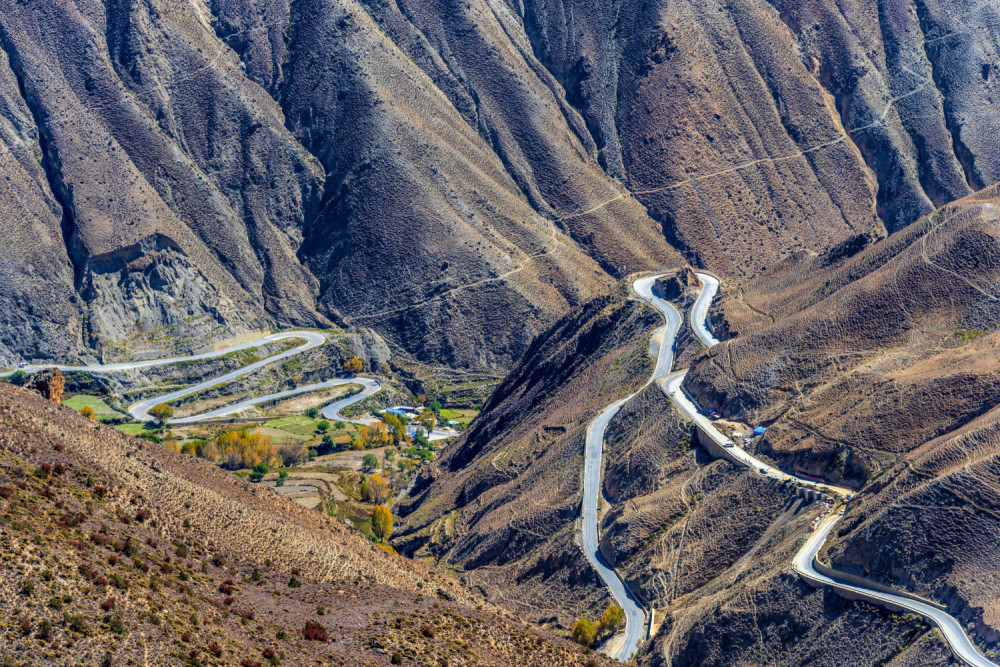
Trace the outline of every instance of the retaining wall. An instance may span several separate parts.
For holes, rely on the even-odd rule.
[[[700,423],[695,422],[697,439],[699,443],[708,450],[710,454],[717,458],[723,458],[741,467],[747,467],[747,463],[734,455],[730,448],[723,447],[712,437]]]
[[[947,611],[947,606],[906,591],[895,589],[880,583],[862,577],[837,570],[823,563],[817,557],[813,564],[814,568],[821,573],[832,578],[857,586],[874,589],[925,604],[941,611]],[[884,604],[880,600],[878,604]]]

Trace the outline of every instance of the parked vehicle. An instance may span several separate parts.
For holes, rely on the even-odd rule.
[[[734,443],[730,441],[726,440],[723,444],[724,447],[729,448],[733,447],[734,445]]]
[[[768,470],[766,469],[768,468],[763,467],[759,468],[759,470],[760,473],[767,474]]]
[[[839,515],[842,516],[845,514],[845,509],[841,509],[839,512]]]

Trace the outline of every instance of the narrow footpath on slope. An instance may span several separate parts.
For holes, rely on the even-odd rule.
[[[662,274],[637,279],[632,286],[634,292],[653,306],[664,318],[666,325],[653,333],[649,349],[656,359],[655,370],[647,385],[654,382],[697,427],[719,447],[715,450],[736,465],[744,465],[776,480],[793,481],[800,486],[820,489],[843,500],[853,493],[850,489],[794,477],[741,449],[720,431],[683,391],[682,386],[687,370],[671,372],[675,339],[682,322],[681,315],[673,305],[653,293],[653,284]],[[584,489],[581,536],[585,554],[626,614],[625,641],[615,657],[626,661],[635,654],[645,625],[646,612],[642,604],[625,585],[621,577],[606,562],[599,550],[598,499],[600,493],[604,434],[611,420],[637,392],[608,406],[588,427],[585,444]],[[829,586],[850,599],[860,598],[879,604],[893,611],[906,611],[918,614],[940,629],[955,656],[972,667],[999,667],[981,655],[964,631],[961,623],[942,608],[916,598],[881,590],[819,572],[815,566],[817,554],[839,519],[840,514],[830,514],[822,519],[793,560],[792,569],[805,581],[815,587]],[[708,326],[708,310],[719,288],[719,280],[711,274],[696,272],[703,288],[690,312],[690,324],[697,337],[709,348],[719,343]]]

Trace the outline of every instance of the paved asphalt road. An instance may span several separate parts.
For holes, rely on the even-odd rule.
[[[130,416],[140,421],[150,421],[149,409],[160,403],[176,400],[234,380],[267,365],[318,347],[327,340],[323,334],[311,331],[289,331],[262,337],[253,341],[211,352],[193,355],[115,364],[74,366],[66,365],[29,365],[20,370],[30,373],[54,367],[66,372],[79,371],[95,373],[119,372],[174,363],[206,360],[223,356],[232,352],[286,339],[301,339],[305,341],[302,345],[198,384],[139,402],[129,407]],[[295,395],[345,384],[358,384],[363,386],[362,392],[341,399],[322,408],[323,417],[359,424],[368,424],[375,419],[368,417],[352,419],[339,414],[341,410],[380,391],[382,386],[375,380],[361,377],[333,379],[245,400],[201,414],[171,419],[170,424],[189,424],[221,418],[252,406]],[[438,440],[458,435],[457,430],[437,428],[430,435],[430,440]],[[0,374],[0,377],[12,375],[13,371]]]
[[[695,274],[701,281],[704,286],[690,312],[692,328],[699,339],[708,347],[712,347],[720,342],[709,330],[707,320],[708,310],[719,288],[719,280],[710,274],[699,272]]]
[[[907,598],[858,586],[832,578],[817,571],[814,567],[816,555],[841,516],[832,514],[821,522],[794,559],[793,568],[807,579],[822,584],[829,585],[836,590],[866,594],[920,615],[928,619],[941,630],[953,652],[964,661],[974,667],[996,667],[996,664],[981,655],[966,635],[960,622],[949,614],[929,605]]]
[[[601,485],[602,461],[605,431],[610,421],[623,405],[636,394],[610,404],[588,427],[585,440],[584,485],[581,538],[585,555],[608,587],[617,603],[624,610],[626,619],[625,640],[617,658],[621,660],[628,660],[634,653],[643,635],[646,614],[644,608],[602,556],[598,544],[598,502]],[[652,295],[652,287],[657,275],[639,279],[633,283],[634,291],[653,305],[664,317],[666,325],[656,330],[652,336],[651,349],[656,358],[654,372],[647,384],[670,370],[673,360],[673,349],[676,335],[682,322],[681,314],[670,304]]]
[[[831,514],[822,521],[794,558],[792,568],[805,578],[819,585],[828,585],[837,590],[848,593],[862,593],[923,616],[939,628],[954,653],[972,667],[998,667],[980,654],[965,633],[961,623],[948,613],[911,599],[837,580],[817,571],[814,566],[816,555],[839,519],[839,514]],[[689,416],[701,426],[720,446],[730,442],[694,404],[682,390],[681,385],[686,375],[686,370],[663,378],[658,382],[662,390]],[[697,273],[705,287],[692,309],[692,326],[700,339],[709,347],[719,343],[708,330],[705,320],[710,303],[718,288],[719,280],[707,274]],[[755,470],[765,469],[767,475],[779,479],[789,479],[789,475],[734,446],[729,451]],[[826,484],[819,484],[796,478],[796,484],[815,487],[824,486],[834,494],[844,498],[851,490]]]

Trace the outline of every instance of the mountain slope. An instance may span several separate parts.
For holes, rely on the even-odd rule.
[[[597,298],[558,322],[538,340],[491,397],[469,430],[433,464],[430,475],[413,493],[414,498],[399,511],[406,517],[395,543],[401,552],[462,571],[464,580],[494,601],[515,610],[522,617],[567,628],[583,613],[593,619],[611,601],[608,592],[574,540],[582,492],[581,482],[585,432],[588,422],[609,403],[640,388],[653,369],[647,351],[649,330],[662,323],[656,313],[635,299],[619,294]]]
[[[719,405],[724,414],[769,426],[757,449],[783,465],[859,488],[859,504],[849,510],[829,552],[834,566],[930,597],[949,606],[950,612],[967,622],[976,639],[995,652],[998,632],[995,542],[1000,532],[997,516],[995,424],[998,395],[997,309],[1000,262],[1000,192],[995,185],[950,205],[871,247],[816,257],[801,257],[738,290],[728,292],[715,320],[738,335],[695,359],[686,387],[704,405]]]
[[[374,327],[404,353],[426,362],[505,371],[546,326],[633,271],[685,263],[671,247],[726,277],[754,276],[801,249],[821,253],[851,237],[877,238],[997,179],[995,92],[995,6],[963,0],[839,4],[821,0],[798,3],[620,2],[553,3],[230,0],[137,3],[44,0],[0,9],[0,114],[8,172],[0,207],[12,233],[4,254],[6,321],[0,338],[6,358],[127,351],[138,334],[159,333],[165,349],[277,325],[362,325]]]

